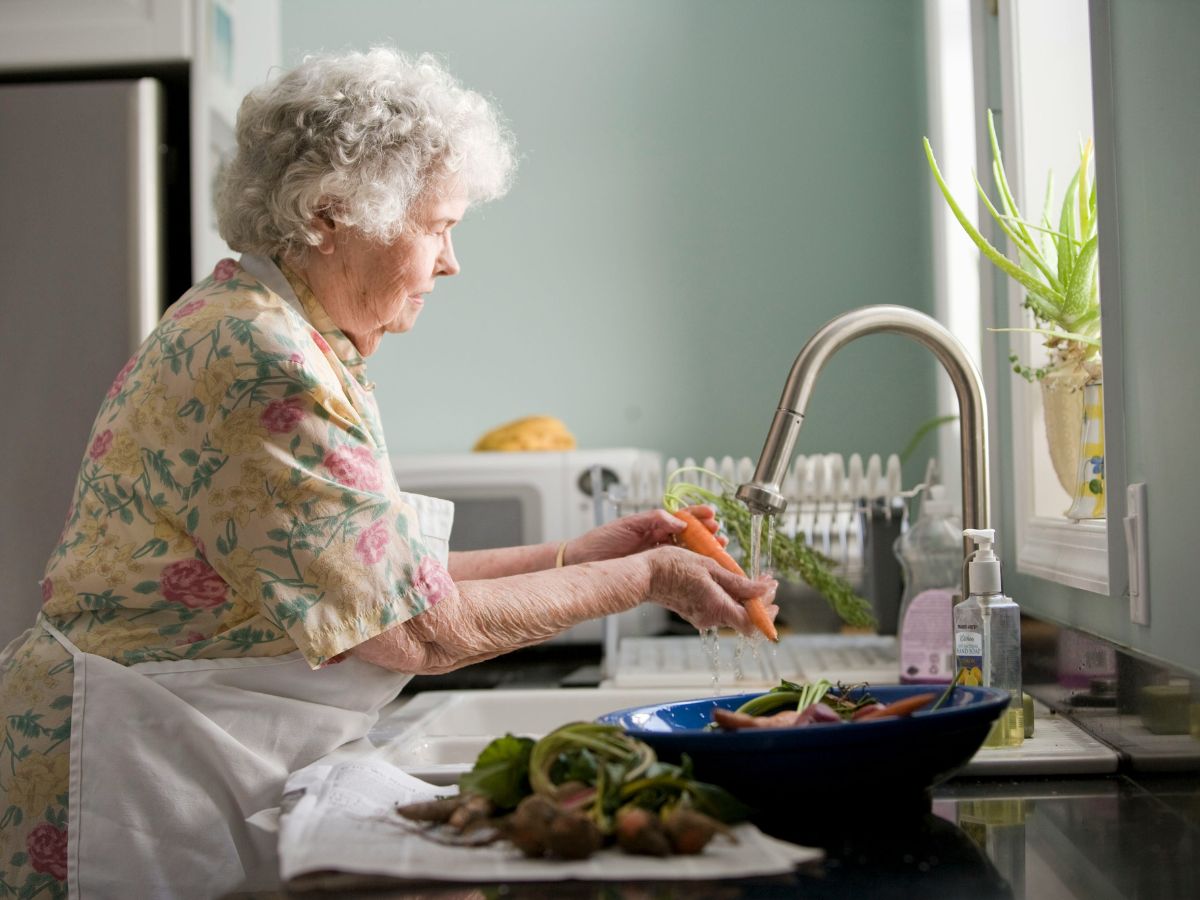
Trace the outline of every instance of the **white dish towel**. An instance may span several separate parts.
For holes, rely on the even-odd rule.
[[[394,813],[396,806],[454,793],[455,788],[429,784],[409,775],[377,755],[326,764],[316,763],[292,774],[287,781],[278,828],[282,882],[294,887],[348,874],[409,879],[492,883],[573,879],[603,881],[715,879],[785,874],[798,865],[822,858],[822,851],[776,840],[748,823],[736,827],[737,844],[717,836],[700,855],[656,858],[631,855],[610,848],[581,861],[527,859],[508,842],[470,848],[438,844],[412,831],[412,825]]]

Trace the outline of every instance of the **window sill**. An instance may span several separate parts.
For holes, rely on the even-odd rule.
[[[1080,522],[1042,517],[1036,517],[1025,521],[1018,537],[1017,571],[1076,588],[1104,595],[1109,593],[1107,522],[1103,520]]]

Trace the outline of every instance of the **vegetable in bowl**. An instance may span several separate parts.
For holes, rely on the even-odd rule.
[[[891,717],[909,716],[927,708],[930,712],[939,709],[950,697],[964,672],[960,670],[939,698],[935,693],[917,693],[883,704],[871,694],[866,683],[848,687],[821,679],[814,683],[799,685],[785,680],[766,693],[748,700],[735,710],[713,707],[713,721],[706,727],[734,731],[746,728],[800,727],[817,724],[839,724],[847,722],[862,722]]]
[[[965,767],[983,743],[991,727],[1011,700],[1006,690],[959,685],[947,691],[945,700],[922,698],[919,709],[909,716],[888,715],[861,721],[830,723],[815,722],[799,727],[724,729],[710,727],[716,709],[736,711],[752,703],[751,712],[772,714],[785,707],[795,711],[798,701],[790,688],[804,685],[781,685],[772,692],[742,693],[662,703],[611,712],[598,718],[601,723],[620,726],[629,735],[652,745],[659,759],[670,762],[688,757],[695,778],[721,786],[751,808],[750,819],[771,833],[801,824],[795,811],[862,804],[892,808],[928,805],[928,789]],[[928,685],[858,685],[827,690],[857,704],[865,696],[885,706],[928,693]]]

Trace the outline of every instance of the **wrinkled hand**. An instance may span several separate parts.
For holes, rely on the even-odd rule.
[[[623,557],[662,545],[671,543],[673,535],[684,530],[684,522],[661,508],[650,511],[628,515],[593,529],[568,543],[564,557],[565,563],[574,564]],[[720,527],[712,507],[699,505],[686,508],[715,535]],[[728,539],[718,534],[717,539],[724,547]]]
[[[734,574],[707,557],[679,547],[662,546],[644,554],[651,568],[648,599],[678,614],[697,628],[729,627],[749,636],[759,634],[745,612],[743,602],[753,597],[760,597],[772,622],[779,611],[774,602],[777,582],[769,576],[752,579]]]

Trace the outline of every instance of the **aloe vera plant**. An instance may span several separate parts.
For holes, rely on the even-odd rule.
[[[1081,146],[1079,166],[1071,179],[1063,199],[1056,229],[1050,219],[1053,178],[1048,177],[1042,216],[1038,222],[1027,221],[1020,212],[1006,176],[992,113],[988,111],[988,129],[993,159],[992,174],[999,196],[999,208],[992,202],[976,176],[974,181],[986,209],[1016,248],[1019,264],[992,245],[967,218],[951,193],[939,169],[929,140],[924,138],[924,148],[932,174],[955,217],[983,255],[1026,290],[1023,306],[1033,314],[1035,327],[992,330],[1029,332],[1043,335],[1050,359],[1046,367],[1033,368],[1021,364],[1015,355],[1010,357],[1014,371],[1030,380],[1040,379],[1051,368],[1079,367],[1098,356],[1101,348],[1096,199],[1096,184],[1090,173],[1092,146],[1090,139]]]

